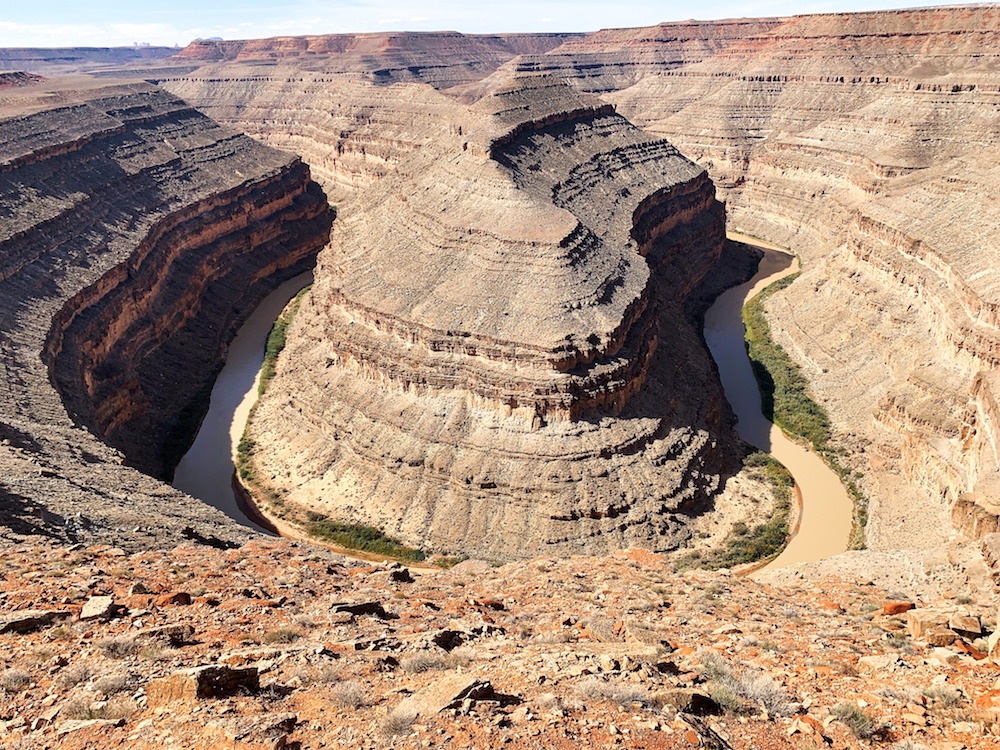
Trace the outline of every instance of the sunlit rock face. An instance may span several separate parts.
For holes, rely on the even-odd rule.
[[[700,506],[718,487],[724,462],[722,401],[705,351],[683,308],[687,296],[718,259],[723,239],[723,214],[707,175],[664,141],[639,131],[597,98],[582,95],[548,77],[528,76],[509,81],[470,107],[441,98],[426,118],[428,128],[441,132],[436,115],[447,114],[450,130],[398,164],[395,171],[355,196],[338,219],[331,246],[321,254],[314,288],[296,320],[278,371],[252,423],[257,470],[291,506],[377,526],[410,542],[437,550],[502,558],[604,551],[630,545],[669,549],[688,534],[679,510]]]

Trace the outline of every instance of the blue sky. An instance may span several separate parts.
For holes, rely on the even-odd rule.
[[[907,7],[910,3],[887,0],[755,0],[705,0],[697,5],[671,0],[665,2],[590,0],[539,1],[515,0],[499,3],[478,3],[474,0],[436,0],[432,3],[413,0],[175,0],[90,0],[45,0],[37,6],[18,0],[4,0],[0,20],[0,47],[35,46],[117,46],[138,43],[185,46],[193,38],[219,36],[230,40],[271,36],[400,30],[454,30],[470,33],[544,31],[589,31],[601,28],[639,26],[691,18],[708,19]]]

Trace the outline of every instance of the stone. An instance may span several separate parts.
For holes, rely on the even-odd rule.
[[[923,639],[926,633],[936,628],[947,628],[949,617],[947,613],[928,609],[914,609],[906,612],[906,620],[910,637],[919,640]]]
[[[160,606],[178,605],[183,606],[190,605],[192,601],[190,594],[183,592],[174,592],[156,596],[153,600],[153,604]]]
[[[916,605],[911,602],[901,601],[891,601],[884,604],[882,610],[882,614],[886,616],[899,615],[914,609]]]
[[[4,613],[0,614],[0,634],[7,633],[28,633],[48,626],[57,620],[68,618],[71,612],[63,610],[48,610],[30,609]]]
[[[147,684],[146,691],[149,706],[153,708],[165,706],[175,703],[192,704],[201,699],[226,697],[241,690],[256,691],[259,686],[258,670],[254,667],[235,668],[224,665],[214,664],[180,670],[166,677],[152,680]]]
[[[381,619],[388,619],[390,616],[381,603],[376,601],[367,601],[369,602],[349,603],[335,603],[330,605],[330,610],[334,613],[347,613],[353,615],[371,615]]]
[[[88,620],[101,618],[106,619],[112,617],[117,609],[112,596],[94,596],[89,598],[83,606],[79,616],[79,620]]]
[[[189,643],[194,633],[194,629],[192,625],[178,623],[141,629],[135,633],[135,638],[141,640],[150,640],[163,641],[175,647]]]
[[[655,692],[651,697],[654,704],[666,707],[671,707],[674,711],[701,716],[710,715],[721,715],[722,710],[715,700],[705,691],[695,688],[679,688]]]
[[[458,673],[440,679],[400,702],[398,710],[425,716],[430,716],[459,705],[465,700],[477,701],[495,699],[496,695],[490,682],[468,674]]]

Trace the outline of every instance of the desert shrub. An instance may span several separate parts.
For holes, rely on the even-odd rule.
[[[576,689],[582,698],[593,700],[606,700],[623,705],[638,703],[645,705],[650,704],[650,697],[647,691],[640,687],[612,681],[605,681],[595,677],[590,677],[581,682]]]
[[[839,720],[859,739],[870,739],[881,731],[881,727],[876,725],[873,719],[854,702],[842,702],[833,707],[831,713]]]
[[[20,691],[26,688],[31,682],[31,678],[29,673],[21,669],[11,668],[0,673],[0,688],[7,692],[11,693]]]
[[[121,659],[138,652],[140,647],[138,643],[135,639],[124,636],[113,636],[99,639],[95,645],[103,651],[108,656],[112,658]]]
[[[58,687],[65,689],[87,681],[99,674],[99,670],[94,665],[87,663],[78,663],[69,666],[62,671],[58,676],[55,681]]]
[[[418,673],[443,668],[443,659],[441,655],[429,652],[422,652],[403,658],[400,662],[400,669],[405,672]]]
[[[334,705],[346,708],[358,708],[366,704],[365,690],[359,682],[355,681],[344,681],[336,684],[333,688],[331,694],[331,699]]]
[[[927,688],[923,690],[923,695],[931,699],[936,703],[944,707],[953,708],[961,704],[963,697],[962,691],[954,687],[943,685],[935,685]]]
[[[410,733],[418,715],[414,710],[398,706],[385,715],[379,723],[379,728],[382,734],[388,737],[404,735]]]
[[[790,706],[786,693],[780,684],[770,676],[760,672],[739,671],[730,666],[722,657],[715,653],[709,652],[701,656],[701,671],[708,682],[707,687],[710,695],[726,713],[736,714],[751,713],[762,709],[772,716],[784,716],[790,714]]]
[[[281,644],[293,643],[303,635],[298,628],[285,626],[268,631],[262,637],[262,642],[270,644],[283,643]]]
[[[93,682],[93,690],[106,696],[110,696],[116,693],[120,692],[128,687],[128,676],[121,674],[104,675]]]

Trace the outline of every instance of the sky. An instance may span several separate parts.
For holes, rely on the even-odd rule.
[[[135,44],[182,46],[197,38],[249,39],[273,36],[407,30],[415,31],[452,30],[468,33],[563,31],[592,31],[600,28],[646,26],[666,21],[790,15],[804,13],[889,9],[914,5],[890,0],[704,0],[697,4],[676,0],[615,2],[611,0],[512,0],[497,3],[468,0],[277,0],[48,0],[37,6],[22,0],[1,0],[0,5],[0,47],[128,46]]]

